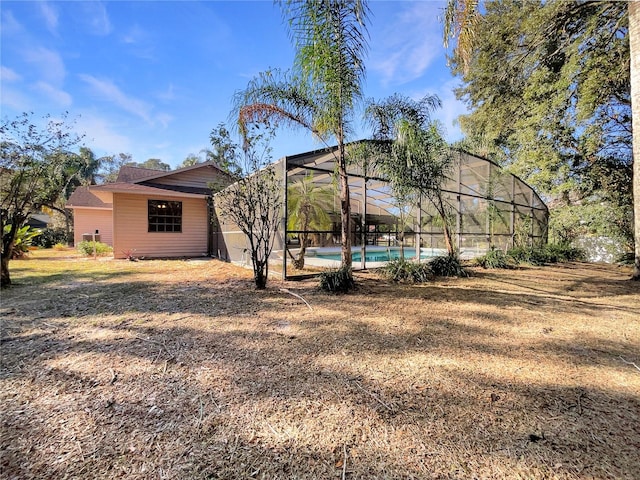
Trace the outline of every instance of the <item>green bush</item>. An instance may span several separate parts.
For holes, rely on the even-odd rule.
[[[553,263],[584,260],[587,256],[583,249],[576,248],[566,244],[548,244],[541,247],[517,247],[509,250],[508,255],[512,257],[517,263],[526,263],[537,266],[541,266],[546,264]]]
[[[513,267],[512,262],[513,262],[508,255],[501,250],[492,247],[484,256],[479,257],[475,259],[475,263],[480,266],[486,269],[508,269]]]
[[[549,244],[544,247],[547,251],[550,262],[554,263],[557,262],[584,261],[587,257],[586,253],[583,249],[572,246],[568,244]]]
[[[34,240],[33,244],[39,246],[46,248],[51,248],[55,245],[59,243],[65,244],[68,242],[67,231],[63,228],[46,228],[42,230],[42,234]]]
[[[622,254],[617,256],[615,262],[619,264],[626,265],[633,265],[635,261],[635,252],[631,251],[632,252],[626,252]]]
[[[430,266],[428,263],[419,263],[401,258],[400,258],[389,261],[381,270],[383,276],[394,282],[423,283],[429,280],[432,274]]]
[[[33,228],[27,225],[25,225],[17,230],[13,248],[12,257],[14,259],[25,257],[29,251],[29,247],[34,244],[34,239],[41,235],[41,230]],[[9,234],[12,225],[4,225],[3,234]]]
[[[355,287],[355,281],[354,281],[351,268],[340,267],[342,268],[323,271],[320,275],[320,288],[325,291],[333,293],[345,293],[351,290]]]
[[[468,275],[467,271],[463,267],[459,257],[456,253],[452,255],[440,256],[433,258],[429,263],[430,269],[434,276],[455,277],[467,277]]]
[[[100,242],[86,241],[82,241],[77,245],[77,249],[79,250],[82,255],[89,256],[94,256],[94,244],[95,246],[95,253],[100,256],[106,255],[112,252],[112,248],[108,245]]]

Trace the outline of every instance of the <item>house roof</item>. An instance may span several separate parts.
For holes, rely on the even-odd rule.
[[[77,187],[67,201],[67,207],[71,208],[76,207],[102,208],[107,209],[112,208],[112,204],[103,202],[102,200],[91,192],[87,186]],[[96,189],[96,186],[91,187]]]
[[[206,196],[206,193],[190,191],[184,191],[187,190],[193,190],[186,187],[168,185],[157,185],[153,186],[134,183],[118,182],[116,183],[107,184],[96,186],[91,186],[92,190],[113,192],[116,193],[123,193],[160,195],[168,197],[202,198]]]
[[[181,168],[176,170],[166,171],[144,169],[140,169],[150,173],[151,174],[143,178],[139,178],[131,181],[136,183],[145,182],[155,179],[170,176],[184,172],[205,167],[213,168],[231,179],[233,178],[230,174],[223,170],[213,161],[209,161]],[[137,168],[135,167],[128,167],[131,168]]]
[[[153,177],[159,173],[164,174],[168,173],[166,171],[162,171],[150,169],[125,165],[120,168],[117,176],[116,183],[123,182],[130,183],[134,183],[143,179]]]
[[[87,187],[80,187],[76,189],[67,202],[69,208],[79,207],[92,208],[112,208],[112,204],[103,202],[99,197],[91,192],[105,192],[139,194],[156,195],[165,197],[188,198],[203,198],[211,193],[210,189],[201,187],[167,183],[170,177],[187,171],[204,168],[213,169],[233,180],[232,176],[222,170],[213,162],[205,162],[171,171],[164,171],[128,166],[121,167],[116,182],[100,185],[94,185]],[[159,179],[163,179],[162,184]]]

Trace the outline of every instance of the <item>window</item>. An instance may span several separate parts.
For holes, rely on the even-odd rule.
[[[148,232],[181,232],[182,220],[182,202],[176,201],[152,200],[148,200]]]

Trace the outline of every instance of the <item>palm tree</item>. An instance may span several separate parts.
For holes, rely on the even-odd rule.
[[[630,46],[630,73],[633,137],[633,186],[634,208],[634,241],[635,245],[634,264],[632,279],[640,282],[640,160],[640,106],[640,2],[634,1],[628,1],[629,36]],[[473,52],[473,39],[475,32],[475,27],[480,17],[479,8],[479,0],[448,0],[444,20],[444,46],[448,47],[449,41],[455,38],[456,42],[454,52],[464,71],[468,70]]]
[[[299,230],[298,237],[300,241],[300,247],[297,257],[292,257],[294,267],[300,270],[304,269],[304,258],[310,235],[309,230],[327,230],[331,225],[332,221],[329,214],[333,209],[334,192],[332,188],[315,183],[312,172],[289,186],[287,194],[287,203],[288,219],[287,226],[288,230]]]
[[[370,101],[366,109],[369,122],[373,128],[375,139],[381,154],[376,156],[378,167],[390,181],[395,197],[400,200],[410,198],[416,194],[429,201],[436,210],[441,220],[445,245],[449,254],[454,255],[455,249],[451,231],[449,209],[442,195],[442,185],[447,178],[453,161],[450,149],[444,140],[438,124],[431,121],[431,112],[442,104],[437,96],[426,96],[418,101],[396,94],[379,102]]]
[[[352,264],[351,251],[351,214],[347,168],[346,142],[351,132],[351,125],[356,105],[362,98],[362,83],[365,75],[364,58],[367,50],[366,31],[366,22],[369,11],[364,0],[286,0],[281,3],[296,49],[295,63],[291,74],[274,71],[264,72],[250,82],[245,90],[236,95],[235,102],[241,132],[246,135],[248,123],[261,123],[276,126],[283,124],[308,130],[316,138],[326,145],[334,140],[338,145],[334,153],[340,186],[341,242],[341,263],[343,268],[350,270]]]

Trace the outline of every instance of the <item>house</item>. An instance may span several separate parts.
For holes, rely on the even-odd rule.
[[[66,206],[74,211],[74,243],[79,243],[85,238],[93,238],[93,234],[97,232],[100,241],[113,246],[114,258],[125,258],[129,256],[162,258],[210,255],[213,250],[213,236],[211,230],[211,212],[210,201],[212,185],[223,187],[230,184],[235,180],[210,161],[172,171],[162,171],[126,166],[122,167],[115,183],[77,188],[69,199]]]

